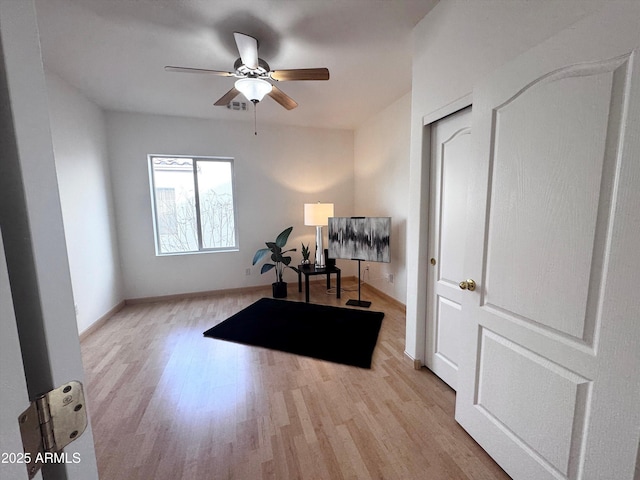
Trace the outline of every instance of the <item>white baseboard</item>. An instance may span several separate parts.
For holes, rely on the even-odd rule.
[[[123,300],[117,304],[106,313],[99,318],[85,329],[79,334],[80,340],[82,340],[89,336],[92,333],[97,330],[103,325],[114,315],[121,310],[125,305],[127,301]]]

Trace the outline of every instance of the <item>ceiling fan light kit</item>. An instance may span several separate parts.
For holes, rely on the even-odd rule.
[[[235,89],[241,93],[249,100],[254,103],[260,102],[264,97],[267,94],[273,89],[272,85],[268,82],[259,78],[241,78],[235,82]]]

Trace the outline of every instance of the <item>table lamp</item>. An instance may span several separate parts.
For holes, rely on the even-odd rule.
[[[323,244],[322,233],[322,226],[328,225],[328,219],[334,215],[334,204],[330,203],[320,203],[320,202],[313,204],[304,204],[304,226],[316,226],[316,241],[315,264],[315,268],[325,268],[325,264]]]

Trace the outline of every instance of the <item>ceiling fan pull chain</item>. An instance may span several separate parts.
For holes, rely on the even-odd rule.
[[[254,106],[254,135],[257,135],[257,115],[256,110],[257,106],[257,102],[252,102]]]

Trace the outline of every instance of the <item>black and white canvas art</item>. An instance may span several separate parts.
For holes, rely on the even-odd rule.
[[[329,219],[329,258],[349,259],[376,262],[390,262],[390,241],[391,217],[334,217]]]

